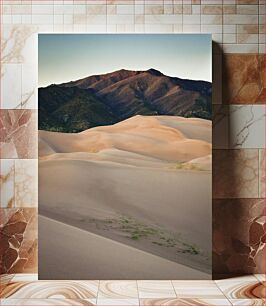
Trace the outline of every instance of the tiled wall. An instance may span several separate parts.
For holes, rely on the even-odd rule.
[[[1,186],[0,257],[2,273],[28,273],[37,272],[37,127],[36,121],[37,97],[37,33],[81,33],[133,33],[213,33],[213,100],[214,106],[213,159],[213,270],[214,274],[256,273],[265,271],[263,256],[266,251],[265,217],[265,130],[264,63],[265,43],[265,0],[56,0],[52,1],[40,0],[0,0],[1,6],[1,99],[0,122]]]

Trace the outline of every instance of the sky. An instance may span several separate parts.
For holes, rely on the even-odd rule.
[[[211,60],[211,35],[207,34],[39,34],[38,46],[39,74],[39,87],[76,80],[92,75],[102,74],[115,71],[120,69],[137,70],[147,70],[151,68],[161,71],[165,75],[196,80],[202,80],[211,81],[212,75]]]

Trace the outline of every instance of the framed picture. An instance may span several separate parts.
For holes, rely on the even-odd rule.
[[[212,169],[212,35],[204,34],[38,34],[39,86],[38,94],[39,164],[39,279],[211,279]]]

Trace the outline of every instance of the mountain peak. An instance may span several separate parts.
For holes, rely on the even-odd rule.
[[[147,71],[147,72],[155,76],[162,76],[163,74],[158,70],[151,68],[148,70]]]

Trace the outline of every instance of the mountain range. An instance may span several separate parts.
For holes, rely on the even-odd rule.
[[[166,76],[159,71],[154,69],[150,69],[146,71],[133,71],[123,69],[110,73],[90,76],[79,80],[60,84],[53,84],[47,87],[39,88],[38,94],[39,102],[39,129],[52,131],[65,132],[79,132],[95,126],[108,125],[116,123],[136,115],[167,115],[211,119],[211,91],[212,87],[211,83],[204,81],[198,81]]]

